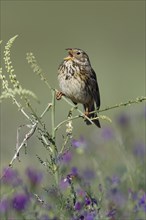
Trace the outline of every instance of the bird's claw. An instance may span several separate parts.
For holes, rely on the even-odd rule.
[[[62,99],[61,98],[64,94],[62,92],[58,91],[56,93],[56,99],[58,100]]]
[[[84,114],[84,115],[88,117],[89,115],[89,111],[85,111]]]

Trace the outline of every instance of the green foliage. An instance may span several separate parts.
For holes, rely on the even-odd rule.
[[[16,73],[15,75],[14,72],[14,68],[12,64],[11,57],[11,48],[15,40],[18,36],[19,35],[16,35],[8,41],[5,47],[4,54],[4,62],[6,71],[8,75],[8,80],[6,75],[2,73],[3,71],[1,66],[0,71],[0,79],[2,83],[2,93],[0,96],[0,101],[2,101],[2,99],[11,98],[12,98],[14,102],[14,100],[17,94],[22,100],[24,98],[28,105],[28,98],[26,97],[30,96],[36,100],[38,100],[37,97],[32,91],[24,89],[22,87],[17,79]]]

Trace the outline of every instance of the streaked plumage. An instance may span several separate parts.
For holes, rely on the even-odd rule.
[[[61,63],[61,64],[58,69],[58,75],[59,85],[61,89],[62,94],[71,99],[75,104],[79,103],[83,104],[85,111],[85,112],[89,118],[93,118],[97,116],[96,113],[91,114],[87,114],[90,112],[96,110],[94,109],[99,109],[100,105],[100,95],[97,81],[95,72],[94,71],[91,66],[90,61],[88,56],[83,50],[75,48],[68,48],[67,50],[69,54],[69,56],[63,59],[65,60]],[[96,119],[92,121],[100,128],[100,124],[98,119]],[[90,123],[87,119],[85,123],[90,124]]]

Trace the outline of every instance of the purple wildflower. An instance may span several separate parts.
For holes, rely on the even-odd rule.
[[[40,220],[50,220],[50,218],[46,215],[42,215],[40,218]]]
[[[68,151],[64,153],[63,158],[63,162],[65,163],[69,163],[72,159],[72,155],[70,151]]]
[[[91,204],[91,199],[90,198],[86,196],[85,199],[85,205],[87,206]]]
[[[12,200],[12,207],[17,211],[21,211],[25,210],[26,207],[28,203],[29,199],[28,195],[27,195],[23,193],[21,193],[14,195],[14,196]]]
[[[84,216],[82,214],[79,218],[79,220],[85,220]]]
[[[85,220],[94,220],[95,218],[96,217],[92,214],[91,213],[87,214],[87,216],[85,218]]]
[[[116,209],[114,208],[112,209],[110,209],[107,214],[106,216],[109,217],[113,217],[111,218],[115,217],[116,213]]]
[[[121,191],[115,187],[113,187],[108,193],[108,195],[107,195],[111,202],[112,202],[118,206],[120,207],[124,206],[125,202],[126,202],[126,198],[125,197]]]
[[[66,176],[66,179],[65,177],[63,181],[69,183],[67,184],[71,184],[73,178],[77,176],[78,175],[78,171],[76,167],[73,167],[72,170],[72,172]]]
[[[139,200],[139,203],[138,203],[140,207],[142,207],[146,213],[146,194],[145,192]]]
[[[89,169],[87,169],[83,171],[83,177],[87,180],[91,180],[95,178],[95,174],[93,170]]]
[[[118,185],[119,185],[120,181],[120,178],[116,175],[111,176],[113,177],[108,177],[106,178],[107,182],[111,187],[112,184],[112,188],[114,185],[114,187]]]
[[[138,198],[138,196],[136,192],[132,192],[134,191],[130,189],[128,191],[130,198],[134,201],[136,201]]]
[[[74,176],[78,175],[78,171],[77,167],[72,167],[71,172],[73,176]]]
[[[9,184],[15,186],[19,185],[23,182],[22,181],[18,175],[18,172],[17,171],[12,169],[13,168],[5,168],[3,171],[3,176],[4,174],[3,181],[5,184]]]
[[[77,193],[79,197],[84,198],[86,194],[86,193],[83,189],[79,188],[78,190],[77,188]]]
[[[74,139],[72,141],[72,146],[76,148],[86,148],[87,146],[87,141],[81,136],[78,140]]]
[[[146,193],[144,193],[144,195],[140,198],[139,203],[139,205],[143,205],[146,204]]]
[[[113,175],[111,179],[112,180],[112,184],[115,186],[117,186],[120,182],[120,178],[118,176],[114,175]]]
[[[75,210],[80,211],[81,210],[83,205],[82,206],[81,202],[76,202],[75,206]]]
[[[123,112],[123,113],[118,116],[117,119],[118,124],[122,127],[124,127],[128,126],[130,122],[130,118],[127,114]]]
[[[33,168],[29,168],[29,166],[26,170],[26,174],[32,186],[35,186],[39,184],[42,180],[43,176],[42,172],[39,171]]]
[[[133,154],[137,157],[141,158],[145,156],[146,152],[146,147],[144,143],[140,141],[139,142],[137,141],[134,145]]]
[[[66,181],[70,184],[72,183],[72,178],[73,180],[74,175],[70,174],[68,174],[65,180]]]
[[[108,141],[113,139],[114,137],[114,133],[111,127],[106,127],[102,129],[101,134],[101,135],[103,139]]]
[[[61,180],[59,186],[60,184],[60,189],[65,190],[67,187],[68,189],[69,183],[67,181],[66,177],[65,179],[63,179]]]
[[[4,213],[8,211],[9,207],[9,200],[5,198],[6,199],[2,199],[0,202],[0,213]]]

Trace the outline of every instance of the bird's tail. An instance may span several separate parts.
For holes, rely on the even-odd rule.
[[[99,119],[95,119],[93,120],[92,120],[95,125],[100,128],[101,128],[100,122]],[[95,111],[95,107],[94,104],[90,106],[88,106],[88,108],[89,113],[93,111]],[[91,119],[97,117],[97,114],[96,113],[92,113],[87,116]],[[90,125],[91,123],[87,118],[85,121],[87,125]],[[86,107],[87,107],[85,104],[84,107],[84,108],[86,112]]]

